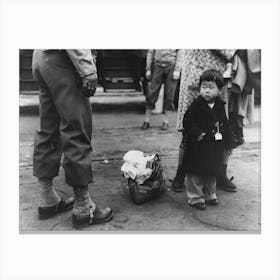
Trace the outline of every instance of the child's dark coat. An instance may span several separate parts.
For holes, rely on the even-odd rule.
[[[186,150],[184,154],[184,166],[187,173],[206,175],[214,175],[216,174],[221,163],[221,154],[224,149],[232,149],[232,135],[225,112],[225,102],[218,98],[216,100],[214,107],[210,108],[205,100],[200,95],[191,105],[184,116],[183,123],[184,129],[187,139],[187,144],[185,148]],[[215,125],[219,121],[219,130],[223,137],[222,141],[215,141],[215,134],[217,130]],[[197,141],[198,136],[203,132],[207,134],[201,142]]]

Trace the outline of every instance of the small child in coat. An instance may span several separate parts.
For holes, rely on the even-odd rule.
[[[216,206],[218,203],[216,192],[216,174],[221,163],[221,155],[223,150],[231,150],[232,146],[232,136],[225,110],[225,102],[219,97],[224,85],[224,80],[220,72],[212,69],[202,73],[199,84],[200,91],[200,95],[191,105],[184,115],[183,124],[186,140],[186,152],[184,156],[183,162],[187,177],[186,191],[188,199],[188,203],[192,206],[200,210],[204,210],[207,204]]]

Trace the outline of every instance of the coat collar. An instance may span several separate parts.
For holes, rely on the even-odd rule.
[[[202,110],[205,112],[214,119],[215,122],[218,121],[217,114],[216,116],[216,111],[215,109],[223,107],[226,103],[221,99],[218,97],[216,98],[214,107],[212,108],[209,107],[209,106],[203,97],[199,96],[197,100],[198,103]]]
[[[197,101],[199,102],[197,103],[204,104],[205,104],[209,107],[207,103],[203,97],[202,96],[198,96]],[[227,103],[225,102],[219,97],[217,97],[215,101],[215,104],[224,105]]]

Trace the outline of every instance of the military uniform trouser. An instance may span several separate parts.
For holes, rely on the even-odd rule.
[[[33,175],[39,178],[53,178],[58,175],[61,158],[63,153],[63,166],[65,173],[66,183],[71,186],[78,185],[88,185],[92,180],[91,157],[92,149],[91,145],[92,125],[92,113],[89,99],[82,95],[79,83],[80,79],[71,61],[65,51],[54,51],[44,52],[36,49],[33,54],[33,60],[32,65],[34,79],[38,81],[39,85],[40,117],[40,127],[36,132],[34,145],[33,166]]]
[[[173,75],[175,64],[170,63],[168,64],[160,64],[156,62],[155,61],[153,72],[150,90],[146,99],[147,99],[146,106],[147,109],[154,109],[155,107],[155,103],[157,102],[162,84],[164,84],[164,110],[168,110],[170,111],[174,110],[174,97],[177,84],[178,81],[173,79]]]

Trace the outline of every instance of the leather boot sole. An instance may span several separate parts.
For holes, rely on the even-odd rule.
[[[200,202],[193,204],[189,204],[190,206],[199,210],[205,210],[206,208],[206,207],[205,203]]]
[[[220,186],[217,186],[217,190],[218,189],[228,192],[237,192],[237,188],[228,188]]]
[[[105,223],[109,221],[113,218],[113,213],[111,208],[108,208],[108,210],[107,215],[101,218],[96,215],[94,215],[91,219],[90,215],[86,215],[80,216],[73,214],[72,216],[73,228],[79,229],[80,228],[88,225],[92,225]],[[99,211],[99,207],[98,209],[96,208],[97,211]]]
[[[213,206],[218,206],[219,204],[219,203],[218,199],[212,199],[210,200],[206,200],[206,204]]]

